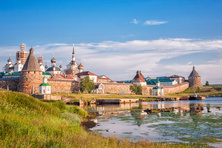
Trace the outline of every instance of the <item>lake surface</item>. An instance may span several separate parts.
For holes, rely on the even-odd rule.
[[[189,101],[176,101],[154,102],[147,102],[127,104],[111,105],[95,105],[87,108],[87,111],[92,112],[96,112],[100,115],[92,120],[98,124],[94,127],[89,129],[95,132],[98,132],[105,136],[111,136],[115,135],[121,137],[127,137],[134,141],[141,139],[148,139],[157,142],[185,143],[192,144],[207,144],[214,147],[222,147],[222,97],[209,97],[205,100]],[[159,112],[161,109],[167,111],[169,112]],[[155,112],[157,113],[150,113]]]

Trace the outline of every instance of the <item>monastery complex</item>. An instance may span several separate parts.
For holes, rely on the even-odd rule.
[[[51,68],[43,64],[43,57],[35,57],[33,48],[30,49],[28,53],[26,50],[26,45],[22,43],[20,47],[20,51],[16,52],[16,61],[14,65],[10,57],[4,67],[4,71],[0,73],[0,88],[9,90],[22,92],[29,93],[43,94],[58,93],[80,93],[80,80],[88,75],[95,85],[95,89],[90,93],[103,93],[126,94],[131,94],[130,86],[135,84],[142,86],[142,95],[156,95],[160,96],[165,94],[176,93],[183,91],[189,87],[202,87],[201,78],[193,66],[193,69],[187,80],[184,77],[176,75],[162,77],[158,77],[154,79],[149,77],[144,77],[141,71],[137,71],[135,76],[132,80],[128,81],[113,81],[105,75],[97,75],[89,71],[85,71],[84,67],[81,63],[77,64],[75,57],[74,45],[72,50],[70,48],[70,54],[72,52],[72,58],[63,71],[62,65],[57,66],[55,56],[51,60]]]

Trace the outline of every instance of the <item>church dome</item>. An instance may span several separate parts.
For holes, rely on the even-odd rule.
[[[9,56],[8,62],[12,62],[11,58]]]
[[[52,68],[54,67],[51,67],[46,70],[47,72],[54,71],[61,71],[60,68],[56,67]]]
[[[51,59],[51,63],[56,63],[56,59],[54,57]]]
[[[84,68],[84,66],[80,63],[78,67],[79,68]]]

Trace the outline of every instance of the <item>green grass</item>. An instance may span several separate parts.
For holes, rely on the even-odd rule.
[[[93,100],[100,99],[137,99],[149,101],[153,101],[158,97],[160,96],[143,95],[128,95],[112,94],[85,94],[83,93],[79,94],[69,93],[71,94],[63,93],[58,94],[65,97],[73,98],[73,100],[69,102],[78,102],[79,100],[79,98],[81,98],[86,101],[90,101],[89,102]]]
[[[131,142],[127,139],[119,139],[116,137],[108,137],[106,138],[88,131],[81,127],[80,124],[83,119],[87,114],[85,111],[78,107],[73,107],[67,106],[63,103],[59,101],[41,101],[29,96],[22,93],[12,92],[6,92],[0,91],[0,147],[9,147],[7,148],[16,147],[44,147],[48,148],[53,147],[64,148],[83,147],[98,148],[133,147],[189,147],[189,146],[178,144],[170,144],[154,143],[148,140],[143,140],[136,142]]]
[[[184,91],[180,93],[172,94],[168,94],[164,96],[172,97],[176,97],[189,96],[194,95],[194,93],[201,96],[212,97],[222,97],[222,88],[219,84],[219,86],[208,86],[200,87],[200,92],[198,92],[198,88],[188,88]]]

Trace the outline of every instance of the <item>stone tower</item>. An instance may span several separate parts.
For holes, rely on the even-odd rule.
[[[34,92],[38,93],[39,91],[39,86],[42,82],[42,72],[38,63],[35,57],[34,53],[34,49],[32,47],[29,52],[29,54],[24,66],[21,72],[20,73],[19,83],[18,90],[21,92],[30,93],[34,93]]]
[[[26,61],[29,54],[29,53],[25,51],[26,46],[23,42],[20,46],[20,51],[16,52],[16,58],[17,62],[16,60],[17,63],[19,59],[20,60],[22,65],[24,65]]]
[[[189,87],[202,87],[203,86],[201,81],[201,77],[197,72],[195,69],[194,65],[193,68],[193,69],[191,73],[188,78],[189,83]]]

